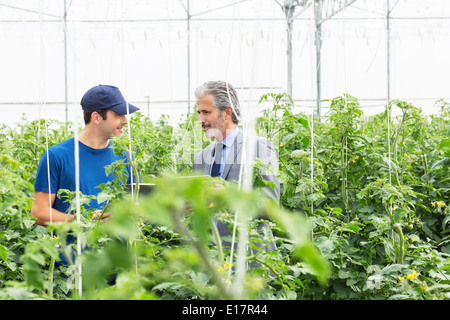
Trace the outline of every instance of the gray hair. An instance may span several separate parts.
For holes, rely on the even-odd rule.
[[[232,85],[226,82],[222,81],[209,81],[206,82],[195,90],[195,95],[197,100],[202,97],[206,95],[210,94],[214,96],[214,106],[218,108],[222,112],[227,108],[231,106],[233,110],[232,119],[233,123],[238,124],[240,116],[240,106],[236,91]]]

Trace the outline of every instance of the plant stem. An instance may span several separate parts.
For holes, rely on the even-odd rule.
[[[400,131],[401,133],[404,124],[406,120],[406,113],[402,108],[403,116],[402,114],[402,119],[396,132],[396,135],[394,141],[394,155],[396,160],[397,160],[398,145],[398,141],[400,136]],[[398,166],[397,169],[395,171],[396,181],[397,179],[397,185],[400,185],[400,181],[398,171],[399,171]],[[397,162],[398,165],[398,161],[395,162]]]
[[[185,226],[181,224],[179,217],[177,213],[172,214],[174,225],[177,231],[184,236],[187,241],[196,249],[213,278],[221,295],[225,299],[232,299],[233,295],[226,289],[222,280],[217,271],[213,267],[209,260],[207,252],[199,242],[194,240],[191,236],[189,232],[185,227]]]
[[[403,232],[401,226],[401,224],[395,222],[392,214],[390,208],[389,209],[390,204],[385,204],[385,208],[388,213],[389,216],[392,223],[393,228],[397,234],[399,238],[399,244],[396,257],[397,263],[398,263],[402,264],[403,262],[405,250],[404,247],[404,237]]]
[[[213,220],[214,219],[210,219],[210,223],[213,234],[215,241],[217,249],[219,261],[222,266],[224,263],[224,261],[223,252],[221,239],[216,226]]]
[[[242,300],[244,295],[243,288],[243,283],[246,270],[246,261],[248,241],[248,221],[246,217],[240,216],[240,221],[238,225],[239,229],[238,249],[236,263],[236,271],[235,284],[234,288],[237,293],[237,297]]]
[[[50,288],[49,296],[53,298],[53,276],[55,261],[55,259],[52,255],[51,259],[49,272],[49,276]]]
[[[286,285],[283,280],[282,275],[282,274],[278,272],[269,264],[264,260],[260,259],[256,256],[252,256],[248,258],[248,262],[252,260],[257,262],[263,265],[269,269],[279,280],[281,286],[286,296],[286,299],[288,296],[288,294],[287,290]]]
[[[137,169],[137,165],[134,163],[130,153],[126,151],[126,154],[130,167],[131,178],[133,178],[134,175],[136,177],[136,181],[134,181],[134,179],[130,179],[134,182],[135,186],[133,197],[135,200],[136,201],[138,200],[139,190],[140,188],[139,173]]]
[[[345,146],[346,138],[345,136],[342,140],[341,145],[341,191],[342,197],[344,204],[345,210],[349,210],[348,203],[346,185],[346,172],[345,153],[346,153]]]
[[[401,264],[403,263],[404,255],[404,237],[401,226],[400,224],[396,224],[395,226],[394,224],[394,229],[397,233],[399,237],[399,246],[397,254],[397,262]]]

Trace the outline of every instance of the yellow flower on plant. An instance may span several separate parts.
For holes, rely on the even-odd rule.
[[[407,279],[410,280],[412,280],[418,278],[418,277],[420,274],[414,270],[409,274],[407,275]]]
[[[404,153],[404,157],[407,158],[408,156],[408,154],[406,153]]]
[[[224,273],[224,268],[223,267],[219,267],[218,270],[219,273]]]
[[[411,155],[411,158],[414,159],[415,157],[415,155]]]
[[[358,160],[359,158],[359,156],[355,156],[355,159]]]
[[[57,235],[53,236],[53,240],[57,240],[59,238],[56,236]]]
[[[227,260],[224,265],[225,270],[226,269],[229,269],[230,265],[230,264]]]
[[[401,282],[405,280],[405,278],[401,276],[398,276],[398,280]]]
[[[440,207],[446,206],[444,205],[446,204],[442,201],[439,201],[435,203]]]

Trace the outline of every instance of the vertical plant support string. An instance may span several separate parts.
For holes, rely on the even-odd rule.
[[[40,34],[40,64],[39,95],[39,118],[37,131],[36,142],[39,143],[42,115],[42,108],[44,104],[45,82],[45,52],[43,31],[42,10],[42,1],[43,0],[39,1],[38,15]],[[48,192],[49,214],[50,225],[53,223],[53,213],[51,203],[51,190],[50,171],[50,167],[48,135],[48,128],[49,124],[45,113],[44,118],[45,138],[46,162],[47,170]],[[55,262],[55,258],[53,256],[50,260],[49,270],[49,274],[48,278],[51,284],[49,290],[49,296],[52,297],[53,295],[53,274]],[[50,233],[51,240],[55,239],[54,238],[54,232],[53,229]]]
[[[48,196],[49,204],[52,204],[51,203],[51,188],[50,171],[50,167],[49,152],[48,147],[49,149],[48,142],[48,124],[46,119],[44,119],[45,130],[46,144],[46,153],[47,159],[46,163],[47,167],[47,174],[48,188],[49,198]],[[49,210],[50,224],[54,223],[53,222],[52,206],[50,205],[49,206]],[[53,239],[53,229],[51,232],[51,236]]]
[[[41,13],[42,5],[41,0],[39,3],[39,8],[38,15],[40,31],[40,71],[39,88],[40,86],[39,95],[39,125],[38,130],[40,130],[41,117],[42,113],[42,108],[44,104],[44,88],[45,80],[44,82],[45,66],[45,51],[43,38],[43,32],[42,11]],[[51,193],[50,174],[50,170],[48,146],[48,122],[45,115],[44,117],[44,121],[46,144],[47,168],[47,175],[49,195],[49,203],[51,203]],[[50,223],[54,222],[53,221],[52,209],[49,205],[49,211]],[[51,233],[53,239],[53,230]]]
[[[75,172],[75,193],[76,209],[75,213],[76,223],[79,225],[81,222],[81,217],[80,180],[80,165],[79,152],[78,125],[78,121],[76,120],[72,122],[74,122],[74,150]],[[75,258],[75,284],[78,296],[81,299],[83,291],[82,282],[82,266],[81,261],[77,262]],[[82,238],[79,233],[76,238],[77,250],[77,256],[79,257],[82,252]],[[64,25],[64,32],[67,36],[67,22]],[[64,15],[67,16],[67,12],[65,9]]]
[[[138,199],[138,195],[134,196],[134,174],[136,171],[136,191],[139,192],[139,178],[138,174],[137,169],[133,161],[132,150],[132,145],[131,126],[129,108],[129,103],[126,99],[126,108],[127,112],[126,116],[128,120],[128,151],[130,166],[131,197],[133,203]],[[125,43],[124,20],[124,2],[125,1],[121,0],[121,34],[122,56],[122,67],[125,85],[125,91],[127,94],[127,79],[126,48]],[[134,252],[135,274],[138,275],[138,261],[137,252],[136,245],[137,247],[136,239],[130,240],[130,246],[134,248]],[[137,219],[134,223],[138,223]],[[125,95],[128,97],[128,94]]]
[[[230,251],[230,256],[228,274],[228,285],[231,286],[231,273],[232,269],[231,267],[233,262],[235,242],[236,242],[236,233],[238,222],[239,211],[237,209],[235,212],[235,216],[232,234],[231,246]],[[231,50],[232,46],[231,46],[234,28],[234,12],[235,4],[233,0],[233,26],[230,38],[230,42],[227,60],[227,66],[229,65]],[[231,108],[233,113],[239,121],[240,120],[235,110],[235,107],[233,103],[229,92],[228,83],[227,84],[227,93]],[[243,169],[241,166],[238,182],[238,188],[240,191],[242,184],[242,179]],[[245,159],[246,147],[246,141],[245,137],[243,140],[242,153],[242,159]],[[240,18],[238,27],[240,31],[240,29]],[[242,56],[240,56],[240,62],[242,62]],[[238,46],[241,46],[240,41]],[[242,71],[242,65],[241,67],[241,73]],[[245,130],[243,126],[243,128],[245,134]],[[242,160],[241,163],[245,163]],[[240,291],[239,287],[237,291]]]
[[[233,113],[236,117],[243,122],[242,130],[244,138],[242,148],[241,169],[239,174],[238,185],[239,190],[246,192],[250,191],[253,187],[253,161],[255,154],[255,143],[253,143],[256,135],[254,128],[256,124],[256,120],[247,120],[251,115],[248,107],[246,111],[241,109],[241,119],[239,119],[232,101],[228,86],[227,93]],[[248,226],[249,218],[244,215],[240,216],[238,210],[236,210],[232,237],[230,259],[230,266],[228,272],[228,279],[231,280],[231,269],[236,239],[236,230],[239,226],[239,234],[236,264],[236,273],[233,287],[235,296],[243,299],[244,290],[243,286],[244,278],[247,267],[246,255],[248,250],[248,241],[249,237],[248,232]],[[239,48],[241,68],[241,83],[242,81],[242,54],[240,36],[239,39]],[[239,14],[238,19],[238,28],[240,32],[240,12],[238,7]],[[252,69],[252,74],[254,74],[254,69],[255,65],[253,62]],[[228,60],[231,52],[231,45],[229,48]],[[251,98],[251,94],[249,92],[249,102]],[[237,5],[233,1],[233,6]],[[229,281],[228,285],[231,285],[231,281]],[[256,56],[256,48],[254,53]]]
[[[311,176],[311,188],[310,193],[313,194],[314,190],[314,132],[314,122],[315,108],[321,101],[314,102],[315,93],[314,92],[314,86],[311,86],[311,107],[312,105],[311,115],[310,120],[311,118],[311,146],[310,150],[311,152],[310,156]],[[312,79],[311,83],[315,83],[314,75],[315,74],[313,66],[318,65],[322,62],[318,61],[314,65],[314,54],[311,54],[312,61],[310,62],[311,70],[310,69]],[[314,213],[314,203],[315,202],[311,201],[311,217]],[[311,24],[311,28],[314,38],[314,29],[315,25],[313,20]],[[314,231],[311,227],[311,240],[315,239],[314,238]],[[321,116],[322,115],[318,114],[318,120],[320,121]],[[313,45],[311,49],[314,49]],[[320,112],[320,110],[317,111]]]
[[[77,134],[78,128],[77,121],[75,121],[74,142],[75,143],[74,148],[75,165],[76,197],[76,219],[78,225],[81,221],[80,188],[80,181],[79,158],[79,142]],[[79,296],[80,298],[82,295],[82,267],[80,261],[76,266],[76,284]],[[77,240],[77,255],[80,256],[82,250],[81,239],[78,235]]]

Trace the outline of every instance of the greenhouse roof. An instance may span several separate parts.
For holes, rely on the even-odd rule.
[[[347,93],[359,99],[367,114],[383,111],[387,101],[394,99],[406,100],[422,108],[425,113],[436,113],[435,100],[448,99],[448,86],[444,78],[450,69],[450,62],[444,54],[449,49],[450,5],[446,0],[330,0],[324,1],[240,0],[214,1],[202,0],[70,1],[38,0],[23,2],[0,0],[0,17],[2,46],[1,59],[3,95],[0,99],[0,109],[8,111],[5,122],[18,121],[23,112],[32,118],[55,117],[64,120],[78,117],[79,101],[84,91],[98,83],[110,83],[120,87],[128,99],[154,118],[166,112],[175,117],[195,109],[194,88],[209,79],[224,79],[239,88],[241,98],[251,110],[257,110],[259,97],[266,92],[286,92],[291,94],[299,111],[327,113],[327,102],[317,103]]]

